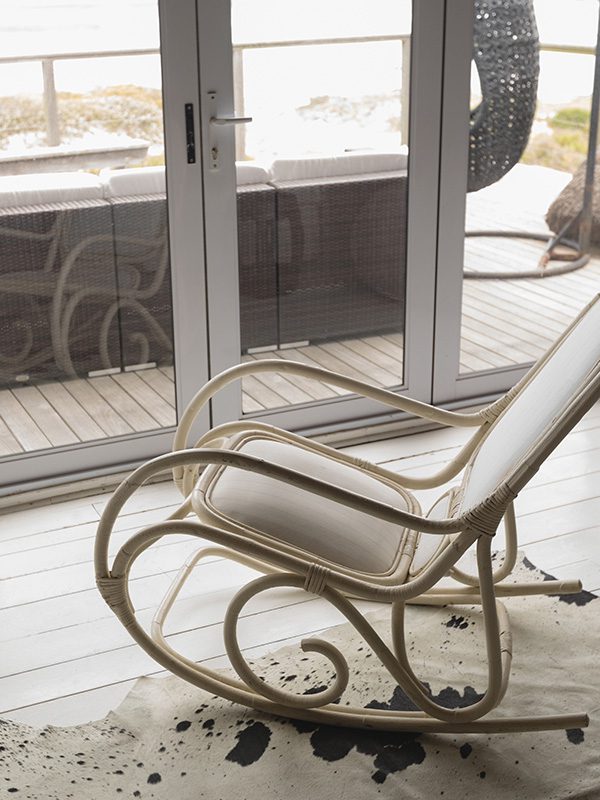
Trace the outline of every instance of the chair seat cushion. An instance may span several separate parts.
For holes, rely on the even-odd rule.
[[[393,571],[402,552],[406,529],[296,487],[259,474],[228,467],[211,467],[204,471],[197,486],[196,501],[199,496],[210,516],[217,517],[218,521],[240,526],[282,541],[334,564],[363,573],[386,574]],[[304,446],[251,434],[243,434],[229,447],[272,463],[290,468],[403,510],[414,510],[411,497],[405,490],[393,486],[342,460],[343,456],[328,456],[309,442]]]

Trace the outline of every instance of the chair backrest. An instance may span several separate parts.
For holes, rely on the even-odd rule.
[[[600,399],[600,295],[598,295],[577,318],[546,355],[531,370],[518,393],[490,428],[488,433],[475,452],[466,471],[459,513],[465,513],[491,496],[505,482],[516,476],[524,459],[532,459],[534,469],[540,465],[535,463],[557,446],[595,400]],[[517,492],[522,486],[514,486]]]

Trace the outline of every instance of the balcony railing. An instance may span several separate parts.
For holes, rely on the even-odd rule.
[[[408,144],[411,41],[410,33],[389,35],[344,37],[336,37],[313,39],[249,42],[233,45],[234,102],[236,114],[244,116],[246,112],[244,86],[244,56],[246,51],[309,46],[348,45],[396,42],[401,46],[401,62],[402,80],[400,90],[400,126],[401,144]],[[150,56],[161,55],[158,48],[93,51],[0,57],[0,65],[29,62],[41,62],[43,86],[43,99],[46,128],[46,144],[52,147],[61,143],[57,93],[55,84],[54,65],[59,61],[105,58]],[[594,47],[541,43],[539,51],[594,56]],[[245,131],[242,125],[236,140],[236,158],[243,159],[245,155]]]
[[[249,50],[331,45],[345,45],[390,42],[397,42],[401,48],[402,75],[400,124],[402,143],[408,143],[408,112],[410,81],[403,78],[409,75],[410,65],[410,34],[327,38],[321,39],[254,42],[233,45],[234,97],[236,113],[243,116],[245,104],[244,93],[244,53]],[[60,61],[102,58],[148,56],[161,55],[158,48],[146,49],[95,51],[0,57],[0,65],[14,63],[41,62],[43,85],[43,100],[46,128],[46,144],[51,147],[60,145],[61,137],[54,69],[55,63]],[[236,158],[241,161],[245,156],[245,133],[243,126],[236,139]]]
[[[410,61],[411,55],[410,48],[411,38],[409,33],[398,35],[388,35],[349,37],[335,37],[315,39],[289,40],[247,43],[233,45],[234,102],[236,113],[240,116],[246,116],[244,85],[244,55],[246,51],[262,49],[270,49],[312,46],[371,44],[375,43],[396,42],[401,46],[401,71],[402,81],[400,89],[400,124],[401,144],[408,144],[409,106],[410,80]],[[245,126],[241,126],[236,132],[236,158],[241,161],[245,156]],[[252,109],[248,109],[249,115]]]

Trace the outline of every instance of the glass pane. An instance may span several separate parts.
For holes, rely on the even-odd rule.
[[[367,6],[332,0],[291,5],[273,0],[234,0],[232,5],[233,59],[236,114],[253,118],[252,124],[236,127],[238,230],[242,360],[279,357],[322,366],[386,387],[400,386],[403,380],[410,51],[412,3],[377,0]],[[243,410],[248,412],[336,398],[340,392],[306,380],[264,375],[244,381]]]
[[[584,171],[588,145],[598,10],[597,0],[568,3],[557,0],[507,0],[503,5],[476,0],[474,56],[471,101],[470,162],[465,240],[460,372],[467,373],[510,368],[536,360],[566,325],[591,298],[600,285],[600,267],[595,248],[600,239],[597,219],[592,226],[592,250],[583,243],[584,257],[579,259],[580,232],[577,217],[583,206]],[[550,260],[546,256],[549,238],[564,233]],[[564,272],[583,263],[582,268]]]
[[[0,456],[84,442],[174,425],[176,421],[174,387],[170,274],[167,226],[160,61],[157,0],[42,3],[32,0],[15,0],[4,5],[2,22],[3,62],[0,68],[0,316]]]

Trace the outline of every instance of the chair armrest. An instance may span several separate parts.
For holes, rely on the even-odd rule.
[[[182,415],[175,437],[173,450],[186,448],[188,434],[196,417],[207,402],[219,391],[232,382],[251,374],[273,372],[298,375],[333,385],[408,413],[442,424],[465,427],[480,427],[486,422],[481,412],[469,413],[460,413],[437,408],[424,402],[398,395],[389,390],[372,386],[368,383],[354,379],[318,366],[313,366],[298,362],[275,359],[266,359],[237,365],[222,372],[206,383],[190,402]]]
[[[168,469],[191,468],[215,464],[260,474],[279,481],[292,484],[300,488],[378,518],[414,530],[441,535],[460,532],[463,527],[462,520],[452,518],[437,520],[431,519],[402,510],[305,474],[238,451],[209,448],[192,448],[156,457],[139,467],[125,479],[111,497],[102,515],[98,529],[95,548],[96,575],[101,578],[110,576],[108,548],[112,530],[121,509],[130,496],[151,477]],[[172,518],[190,510],[188,497]],[[121,566],[117,561],[118,572]]]

